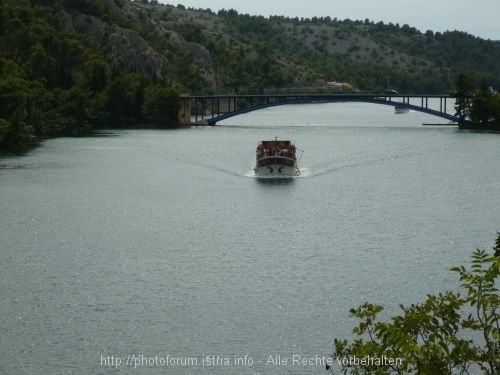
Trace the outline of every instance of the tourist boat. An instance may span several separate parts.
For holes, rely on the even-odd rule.
[[[300,174],[296,153],[296,146],[289,140],[278,140],[276,136],[274,140],[265,141],[261,141],[256,150],[256,165],[254,169],[256,177],[275,178],[279,178],[299,176]]]

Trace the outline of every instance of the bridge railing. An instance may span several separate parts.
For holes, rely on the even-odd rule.
[[[274,106],[287,104],[341,102],[364,102],[405,107],[445,118],[452,121],[456,121],[455,115],[448,112],[453,106],[448,102],[455,97],[448,95],[416,95],[368,93],[354,93],[350,94],[274,94],[264,95],[260,94],[232,95],[186,95],[182,97],[183,103],[181,117],[182,122],[215,124],[217,122],[227,118],[259,109]]]

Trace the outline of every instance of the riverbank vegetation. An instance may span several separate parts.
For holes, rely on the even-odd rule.
[[[110,67],[99,50],[84,34],[63,30],[59,17],[61,9],[68,11],[86,10],[94,14],[112,19],[113,15],[100,1],[17,1],[0,0],[0,146],[5,149],[14,149],[26,146],[41,138],[63,135],[72,135],[102,127],[133,127],[137,126],[160,127],[177,126],[180,101],[178,91],[149,75]]]
[[[474,85],[478,87],[484,81],[496,91],[500,85],[500,43],[475,37],[464,32],[452,31],[441,33],[429,30],[424,33],[410,26],[366,20],[340,20],[333,17],[293,18],[278,16],[266,17],[241,14],[232,9],[214,12],[209,9],[195,9],[142,0],[0,0],[0,148],[11,148],[32,143],[40,138],[68,134],[76,134],[101,127],[176,126],[181,93],[282,93],[299,91],[323,93],[335,90],[326,84],[331,81],[344,82],[354,91],[381,92],[389,85],[402,93],[450,93],[457,73],[464,72],[474,77]],[[491,122],[491,116],[484,114],[482,108],[490,106],[491,97],[476,97],[472,105],[478,110],[469,112],[481,123]]]
[[[379,315],[383,310],[383,306],[367,303],[349,312],[360,322],[353,330],[353,334],[358,338],[353,341],[335,339],[332,358],[343,364],[342,370],[344,374],[406,374],[441,375],[481,373],[487,375],[495,375],[500,373],[500,299],[497,287],[500,270],[500,233],[499,233],[492,253],[479,249],[472,253],[470,269],[463,266],[455,267],[450,270],[458,275],[464,294],[449,291],[435,295],[428,295],[424,302],[400,307],[402,311],[401,315],[392,316],[388,321],[379,320]],[[344,358],[366,359],[369,355],[372,358],[401,358],[403,363],[384,363],[343,361]]]
[[[456,97],[456,114],[459,119],[459,126],[464,129],[482,130],[489,131],[500,131],[500,94],[493,89],[484,79],[479,89],[475,89],[472,77],[464,74],[458,74],[456,81],[456,89],[454,93]]]

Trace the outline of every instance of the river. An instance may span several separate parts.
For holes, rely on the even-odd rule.
[[[462,131],[450,126],[421,126],[441,120],[416,112],[396,115],[391,107],[352,103],[280,106],[225,120],[215,127],[196,127],[174,130],[117,130],[101,132],[95,137],[50,139],[24,156],[0,159],[0,374],[324,374],[324,365],[309,360],[329,356],[333,338],[350,338],[354,322],[347,311],[367,301],[385,304],[386,316],[399,312],[399,305],[422,301],[427,294],[458,288],[458,279],[448,268],[467,263],[474,248],[491,248],[500,225],[500,135]],[[287,181],[264,183],[251,175],[258,141],[275,137],[292,139],[303,153],[300,163],[304,176]],[[306,358],[305,365],[292,361]]]

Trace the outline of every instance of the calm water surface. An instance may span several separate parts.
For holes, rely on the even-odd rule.
[[[463,132],[451,127],[425,127],[420,124],[441,120],[414,112],[396,116],[391,108],[352,103],[285,106],[268,109],[224,121],[218,126],[165,131],[110,131],[101,137],[52,139],[26,156],[0,160],[0,374],[323,374],[323,365],[291,365],[293,355],[309,358],[330,355],[333,337],[349,337],[354,323],[347,310],[366,301],[383,303],[389,314],[398,312],[398,305],[421,301],[427,294],[457,287],[456,277],[448,271],[451,266],[466,262],[475,247],[490,248],[500,225],[500,136]],[[274,136],[293,139],[304,152],[301,163],[305,176],[286,182],[264,183],[251,176],[257,142]],[[130,356],[196,358],[199,365],[125,367],[125,361]],[[235,359],[247,355],[247,366],[208,365],[207,357]],[[288,366],[265,365],[271,355],[289,360]],[[122,358],[122,367],[106,366],[103,357]]]

